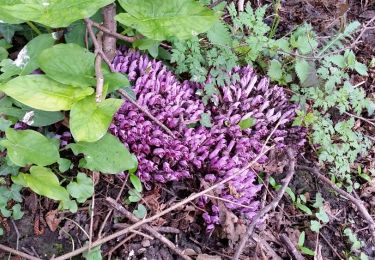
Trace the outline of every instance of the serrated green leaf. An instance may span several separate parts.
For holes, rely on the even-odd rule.
[[[123,24],[134,28],[142,34],[150,39],[162,41],[174,37],[181,39],[187,39],[206,31],[218,20],[218,16],[211,10],[203,6],[196,1],[190,0],[144,0],[141,5],[137,0],[120,0],[119,3],[127,13],[121,13],[116,16],[116,20]]]
[[[207,32],[207,37],[211,43],[215,45],[226,46],[231,47],[232,45],[232,38],[229,32],[228,26],[224,23],[220,21],[217,21]]]
[[[64,85],[53,80],[44,75],[29,75],[25,76],[20,76],[13,79],[1,86],[0,90],[4,92],[9,96],[22,103],[30,107],[46,111],[51,111],[70,110],[73,104],[89,95],[93,94],[93,89],[88,87],[86,88],[78,88]]]
[[[70,182],[67,187],[67,189],[71,196],[76,199],[78,203],[83,203],[94,194],[94,188],[92,179],[85,174],[80,172],[79,172],[76,179],[78,181],[74,182]]]
[[[281,79],[282,77],[282,64],[277,60],[272,60],[268,69],[268,73],[267,74],[271,79],[276,81]]]
[[[103,172],[101,173],[115,174],[120,173],[127,170],[132,170],[137,168],[137,159],[126,148],[117,138],[107,133],[103,138],[95,142],[80,142],[73,144],[68,145],[73,151],[75,155],[84,154],[84,159],[81,166],[89,169],[93,171]]]
[[[142,219],[146,217],[147,213],[147,210],[145,206],[141,204],[138,204],[137,209],[134,210],[133,213],[138,219]]]
[[[368,75],[367,71],[368,69],[366,65],[362,63],[358,62],[355,62],[354,68],[357,72],[358,73],[363,76],[367,76]]]
[[[252,117],[244,119],[239,122],[240,129],[242,130],[250,128],[255,125],[257,120],[254,118],[250,118]]]
[[[73,0],[47,0],[43,1],[37,0],[14,0],[10,1],[6,0],[0,0],[0,19],[9,23],[20,23],[26,21],[33,21],[54,28],[67,27],[73,22],[93,15],[101,8],[113,2],[113,0],[79,0],[81,1]]]
[[[311,68],[309,64],[306,60],[302,59],[298,59],[295,64],[295,70],[298,77],[301,83],[304,83],[308,78],[311,71]]]
[[[38,132],[31,130],[25,130],[17,131],[13,129],[9,128],[6,132],[6,139],[1,141],[0,142],[1,145],[7,148],[7,153],[12,162],[19,166],[25,166],[35,164],[40,166],[44,166],[52,164],[56,162],[59,158],[59,153],[57,140],[50,139],[44,136]]]
[[[94,96],[90,96],[74,104],[71,109],[70,116],[70,129],[73,136],[76,141],[94,142],[99,140],[105,135],[112,120],[113,115],[119,108],[123,102],[123,100],[110,98],[103,101],[99,103],[96,102]]]
[[[32,166],[30,169],[30,174],[21,173],[17,176],[12,176],[12,180],[16,183],[24,183],[29,188],[36,193],[42,196],[45,196],[49,198],[54,200],[61,201],[69,200],[69,194],[66,189],[61,186],[57,177],[51,170],[45,167],[37,166]]]
[[[39,56],[38,60],[41,68],[47,75],[49,77],[61,83],[73,86],[83,87],[94,86],[96,81],[94,77],[95,73],[94,62],[95,58],[94,54],[76,44],[68,43],[70,44],[59,44],[44,50]]]

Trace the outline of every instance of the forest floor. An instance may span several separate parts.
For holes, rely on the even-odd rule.
[[[316,259],[348,259],[351,251],[351,245],[341,232],[343,226],[349,226],[366,245],[363,250],[369,256],[375,257],[375,248],[369,243],[371,236],[368,226],[354,205],[331,191],[331,187],[323,185],[310,173],[297,170],[289,186],[297,194],[303,194],[308,202],[319,192],[325,196],[324,208],[332,221],[322,227],[318,234],[309,230],[310,220],[309,216],[298,210],[287,195],[283,197],[275,210],[269,212],[243,253],[243,259],[290,259],[290,252],[285,244],[280,238],[281,233],[286,235],[294,245],[298,244],[298,240],[302,231],[306,233],[305,246],[316,252]],[[0,244],[5,244],[28,254],[45,259],[73,251],[87,243],[90,224],[90,213],[88,209],[88,202],[75,213],[54,211],[55,206],[47,199],[38,197],[34,193],[24,194],[25,215],[21,220],[13,222],[4,220],[2,224],[5,228],[7,235],[0,238]],[[194,217],[199,209],[190,203],[153,221],[151,225],[176,245],[200,259],[230,259],[235,252],[236,246],[246,229],[246,224],[239,222],[227,226],[225,231],[218,229],[212,234],[206,234],[203,219]],[[311,23],[320,36],[329,35],[332,29],[342,22],[347,23],[353,20],[357,20],[363,23],[375,16],[375,1],[348,0],[349,4],[339,4],[335,1],[325,0],[317,1],[307,0],[303,1],[289,0],[282,2],[280,13],[280,36],[289,32],[296,26],[304,22]],[[137,232],[121,236],[102,245],[101,250],[105,260],[110,256],[114,259],[177,259],[176,254],[161,242],[144,233]],[[96,186],[95,201],[95,209],[93,219],[93,233],[103,237],[120,229],[129,224],[123,223],[123,216],[112,208],[106,199],[108,197],[116,198],[120,194],[124,194],[128,188],[126,182],[121,186],[124,181],[114,176],[101,176],[101,182]],[[154,215],[199,190],[199,183],[185,182],[179,185],[159,186],[145,193],[142,199],[150,210],[149,214]],[[362,41],[355,49],[360,61],[367,64],[375,54],[375,30],[369,30],[362,36]],[[356,197],[361,198],[370,214],[375,216],[375,178],[370,182],[363,184]],[[352,80],[354,85],[365,80],[364,86],[368,97],[375,98],[375,67],[366,78],[355,76]],[[365,121],[356,117],[356,128],[369,137],[374,136],[375,130],[375,121]],[[364,169],[375,169],[375,146],[367,156],[356,162]],[[268,190],[262,193],[262,204],[267,206],[278,193],[269,186]],[[307,146],[305,151],[301,151],[301,155],[307,160],[313,162],[317,160]],[[279,183],[285,176],[286,169],[272,176]],[[0,259],[7,259],[9,253],[0,253]],[[268,2],[263,0],[254,1],[253,6],[259,2],[263,4]],[[22,259],[17,256],[10,259]]]

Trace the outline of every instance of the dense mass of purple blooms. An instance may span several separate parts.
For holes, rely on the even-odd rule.
[[[128,74],[129,80],[134,82],[134,90],[138,102],[170,129],[178,138],[173,138],[154,123],[129,102],[125,102],[115,116],[110,131],[129,147],[139,160],[138,175],[147,187],[153,181],[161,182],[176,181],[192,177],[192,174],[200,174],[207,183],[214,183],[232,175],[261,153],[264,141],[279,121],[279,125],[269,142],[281,148],[288,144],[304,145],[304,129],[290,126],[295,114],[296,106],[289,103],[287,97],[282,88],[275,86],[270,86],[267,78],[259,78],[250,66],[235,69],[228,74],[232,79],[231,83],[218,92],[206,106],[195,93],[204,86],[187,81],[181,82],[159,61],[153,60],[139,52],[122,48],[118,52],[113,62],[116,71]],[[225,203],[226,207],[249,218],[253,217],[258,207],[255,197],[261,186],[254,183],[256,175],[251,169],[235,178],[216,195],[238,204]],[[212,229],[218,222],[218,208],[211,204],[210,214],[206,213],[202,216],[208,225],[208,229]],[[203,112],[211,115],[212,127],[208,128],[198,124]],[[243,120],[248,118],[256,119],[254,126],[241,130],[239,124]],[[202,206],[208,205],[208,198],[202,198],[198,203]],[[268,161],[265,155],[260,158],[259,163]],[[192,128],[191,123],[198,123]]]

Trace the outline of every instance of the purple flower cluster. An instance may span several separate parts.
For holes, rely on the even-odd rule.
[[[219,89],[219,93],[214,95],[208,104],[204,105],[199,96],[196,95],[197,91],[202,90],[204,86],[187,81],[181,83],[160,61],[152,60],[138,52],[121,48],[113,62],[116,71],[128,74],[129,80],[133,81],[137,101],[171,130],[177,138],[173,138],[129,102],[125,102],[115,116],[110,129],[112,133],[120,138],[139,159],[138,174],[147,187],[154,181],[161,182],[176,181],[195,176],[202,176],[207,184],[211,184],[231,176],[260,154],[264,142],[278,123],[278,126],[268,144],[281,148],[287,145],[304,145],[304,132],[301,128],[291,127],[291,123],[295,115],[296,106],[289,103],[287,97],[282,88],[275,86],[270,86],[267,78],[259,78],[250,66],[235,69],[229,73],[231,83]],[[234,203],[225,202],[226,207],[249,218],[253,217],[258,207],[256,195],[260,188],[255,182],[256,174],[250,169],[230,181],[227,185],[216,192],[217,196]],[[202,197],[199,202],[200,206],[211,205],[211,215],[207,213],[203,216],[210,229],[217,224],[217,209],[206,197]],[[212,127],[208,128],[198,124],[203,112],[211,115]],[[239,125],[247,119],[256,123],[252,126],[242,130]],[[267,156],[263,155],[257,163],[267,162]]]

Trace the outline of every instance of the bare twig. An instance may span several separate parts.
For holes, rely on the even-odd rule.
[[[92,173],[92,176],[91,176],[93,184],[92,184],[94,191],[93,195],[92,196],[90,210],[89,212],[90,218],[89,237],[89,251],[90,251],[92,247],[93,229],[94,218],[95,206],[95,188],[94,173]]]
[[[291,255],[294,260],[303,260],[305,259],[302,255],[296,248],[290,240],[285,234],[282,234],[279,236],[281,241]]]
[[[11,221],[15,230],[16,234],[16,250],[19,250],[19,242],[20,234],[18,229],[13,219],[11,219]]]
[[[20,256],[26,259],[35,260],[41,260],[41,259],[30,255],[14,249],[1,244],[0,245],[0,250],[2,250],[6,252],[8,252],[12,254]]]
[[[102,9],[103,17],[103,22],[104,28],[108,29],[111,32],[115,32],[117,28],[117,24],[115,19],[114,18],[116,14],[116,4],[112,3],[112,4],[106,6]],[[103,51],[106,56],[111,61],[112,61],[116,54],[116,39],[113,35],[106,33],[105,33],[103,37]]]
[[[166,126],[156,118],[145,108],[140,105],[127,94],[125,90],[120,89],[116,91],[124,97],[135,106],[140,110],[148,117],[152,120],[165,131],[171,136],[174,138],[176,138],[176,137],[172,131]]]
[[[182,258],[186,260],[191,260],[191,258],[187,256],[179,249],[173,243],[158,232],[152,227],[146,224],[144,224],[142,228],[146,230],[156,238],[157,238]],[[112,198],[108,197],[106,199],[109,204],[124,215],[126,217],[134,223],[136,223],[140,221],[140,220],[114,200]]]
[[[343,112],[349,116],[359,119],[375,127],[375,123],[371,121],[370,120],[360,116],[358,116],[354,114],[352,114],[348,112]]]
[[[116,32],[117,31],[111,31],[107,28],[102,26],[94,21],[90,20],[93,26],[107,34],[112,36],[118,39],[128,42],[133,42],[137,40],[142,38],[141,36],[137,36],[133,37],[125,36]]]
[[[104,82],[104,78],[103,73],[101,68],[102,60],[102,56],[98,53],[96,53],[95,67],[96,81],[96,102],[98,102],[98,103],[102,101],[103,90]],[[98,33],[97,40],[99,44],[99,46],[102,46],[102,33]]]
[[[291,148],[290,147],[287,151],[288,155],[290,161],[289,168],[287,175],[283,181],[284,183],[278,194],[269,205],[268,205],[258,212],[256,216],[252,219],[252,221],[247,230],[246,233],[241,240],[233,258],[237,260],[240,256],[248,240],[252,234],[259,219],[260,219],[266,214],[273,209],[275,209],[279,202],[283,196],[287,187],[293,176],[295,172],[295,157]]]
[[[320,174],[318,169],[310,167],[298,165],[298,169],[304,170],[310,172],[322,182],[326,184],[335,191],[352,202],[357,208],[361,216],[368,222],[370,231],[371,231],[372,239],[373,244],[375,244],[375,224],[374,220],[369,213],[361,200],[356,198],[350,194],[336,186],[336,185],[327,178],[321,174]]]
[[[279,260],[283,259],[279,256],[277,254],[274,250],[269,244],[268,242],[256,234],[253,234],[252,239],[253,237],[254,241],[258,243],[264,251],[266,251],[268,255],[272,256],[271,260]]]
[[[108,260],[111,260],[111,257],[113,253],[114,252],[124,244],[128,241],[132,239],[132,238],[136,236],[136,234],[131,234],[131,235],[127,237],[124,239],[114,247],[108,252]]]

